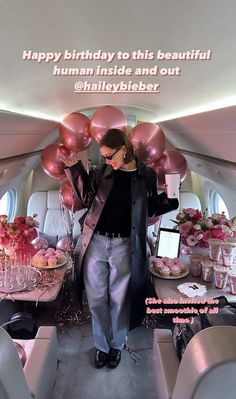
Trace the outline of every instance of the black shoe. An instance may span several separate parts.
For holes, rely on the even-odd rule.
[[[121,350],[113,348],[111,348],[109,352],[109,356],[108,363],[109,368],[113,369],[117,367],[119,365],[121,358]]]
[[[104,367],[107,363],[108,359],[108,353],[106,353],[100,350],[96,350],[95,359],[95,364],[96,368],[100,368]]]

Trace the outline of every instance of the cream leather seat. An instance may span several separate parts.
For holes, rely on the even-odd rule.
[[[25,348],[26,354],[26,361],[23,368],[12,338],[9,335],[3,328],[0,328],[0,399],[50,399],[56,376],[57,368],[57,348],[56,327],[50,327],[40,327],[34,340],[29,340],[25,341],[19,340],[13,340],[20,343]]]
[[[156,383],[157,399],[220,399],[224,398],[231,399],[235,399],[236,385],[236,327],[228,326],[214,326],[201,331],[192,338],[185,351],[180,363],[173,343],[171,330],[158,329],[154,330],[154,372]]]
[[[50,236],[55,238],[56,241],[70,233],[72,228],[73,238],[76,240],[80,233],[80,226],[78,221],[85,211],[85,209],[78,211],[73,215],[69,210],[62,208],[59,198],[59,190],[50,190],[48,191],[44,191],[34,192],[30,197],[28,203],[27,211],[27,215],[32,216],[33,214],[37,214],[37,219],[40,225],[38,231],[44,233],[46,238],[50,239]]]

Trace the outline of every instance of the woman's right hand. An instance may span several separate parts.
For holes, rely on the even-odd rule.
[[[69,167],[74,165],[78,163],[79,158],[78,153],[74,151],[70,151],[69,155],[62,152],[59,153],[59,160],[65,164],[65,166]]]

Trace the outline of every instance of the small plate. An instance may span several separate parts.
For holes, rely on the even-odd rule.
[[[186,277],[189,273],[189,269],[186,265],[186,270],[183,272],[178,276],[171,276],[171,275],[167,277],[163,276],[157,271],[154,269],[152,265],[149,266],[149,270],[154,276],[164,279],[171,280],[180,279]]]
[[[48,270],[59,268],[63,266],[67,263],[67,258],[65,258],[64,262],[61,263],[54,266],[47,266],[49,265],[43,266],[32,265],[34,264],[31,265],[37,269],[41,269]]]

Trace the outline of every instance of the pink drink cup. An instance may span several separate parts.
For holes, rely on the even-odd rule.
[[[230,293],[234,295],[236,295],[236,271],[229,271],[228,274],[230,289]]]
[[[228,277],[228,272],[227,268],[220,266],[216,265],[215,267],[214,265],[214,272],[215,284],[216,288],[220,288],[221,289],[225,288],[227,283]]]
[[[235,245],[230,243],[224,243],[220,245],[222,254],[222,258],[223,264],[224,266],[228,267],[232,266],[233,258],[233,250]]]
[[[213,268],[214,265],[212,261],[210,260],[208,260],[202,259],[201,263],[202,269],[202,275],[203,281],[208,282],[212,282],[213,280],[214,269]]]
[[[192,275],[192,276],[197,277],[201,275],[201,261],[202,257],[197,255],[191,255],[189,256],[190,264],[190,271]]]
[[[223,241],[219,239],[215,239],[213,238],[208,240],[209,247],[209,251],[210,259],[214,261],[218,261],[220,259],[221,253],[221,249],[220,244],[224,243],[223,242]]]

